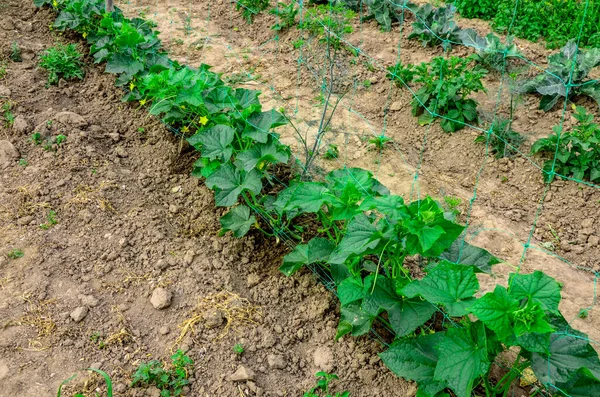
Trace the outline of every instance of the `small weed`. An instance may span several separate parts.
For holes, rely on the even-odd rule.
[[[299,39],[294,41],[293,40],[292,46],[293,44],[294,49],[298,49],[304,46],[305,42],[303,39]]]
[[[368,80],[365,80],[360,84],[366,88],[370,88],[372,84],[370,80],[366,79]]]
[[[351,394],[347,391],[337,393],[333,396],[329,391],[329,385],[332,380],[337,380],[340,378],[334,374],[329,374],[326,372],[317,372],[315,376],[317,377],[317,381],[315,386],[310,390],[304,393],[303,397],[347,397]]]
[[[391,138],[382,135],[369,139],[369,143],[375,146],[375,147],[378,151],[382,151],[384,147],[387,142],[391,141]]]
[[[6,77],[7,73],[6,65],[4,63],[0,63],[0,80],[4,79]]]
[[[54,85],[58,84],[60,77],[66,80],[75,79],[83,79],[84,75],[82,58],[82,54],[78,51],[75,44],[66,45],[59,44],[46,50],[41,56],[40,67],[47,70],[49,74],[46,86]]]
[[[328,160],[332,160],[338,158],[339,154],[339,150],[337,145],[333,144],[329,144],[328,148],[324,155],[324,158]]]
[[[299,9],[295,7],[295,3],[293,2],[288,5],[282,3],[278,3],[276,7],[272,8],[269,13],[276,16],[278,22],[271,27],[272,30],[280,31],[292,27],[295,23],[295,18],[298,13]]]
[[[16,41],[11,43],[11,51],[9,57],[13,62],[22,62],[22,57],[21,50],[17,42]]]
[[[2,106],[1,110],[2,110],[3,117],[7,126],[9,127],[13,125],[14,123],[15,117],[13,113],[12,112],[12,104],[9,102],[5,102]]]
[[[179,350],[171,357],[172,363],[167,369],[162,362],[155,360],[140,364],[133,376],[131,387],[139,385],[153,385],[161,390],[160,396],[177,396],[181,395],[183,387],[190,383],[187,379],[189,371],[193,366],[193,361],[180,350]]]
[[[404,65],[400,62],[394,66],[388,67],[388,78],[394,82],[399,87],[406,85],[412,82],[415,76],[416,72],[414,65],[409,63],[409,64]]]
[[[46,222],[40,225],[40,226],[43,230],[47,230],[51,228],[53,226],[57,224],[58,224],[58,220],[56,218],[57,213],[55,211],[51,210],[47,213]]]
[[[184,40],[182,39],[175,39],[174,42],[174,44],[180,46],[184,44]]]
[[[24,256],[24,252],[21,250],[16,248],[11,250],[7,253],[8,258],[12,259],[16,259],[20,258]]]
[[[22,157],[19,161],[19,166],[24,167],[26,167],[28,164],[27,160],[23,158]]]
[[[519,133],[512,130],[512,121],[498,117],[492,122],[489,140],[490,150],[494,153],[496,158],[511,157],[517,154],[520,147],[524,140],[524,137]],[[475,140],[475,142],[485,143],[488,138],[484,135],[480,135]]]
[[[589,313],[589,309],[581,309],[579,312],[578,317],[582,319],[584,319],[588,317]]]
[[[101,333],[98,330],[90,335],[90,339],[94,344],[98,346],[99,349],[103,349],[106,345],[103,338]]]
[[[30,141],[35,145],[41,145],[44,140],[42,136],[39,132],[34,132],[30,138]]]
[[[236,10],[241,10],[242,15],[248,24],[250,24],[253,22],[253,18],[260,12],[268,8],[269,4],[269,0],[237,0]]]
[[[67,140],[67,137],[65,135],[61,134],[55,137],[55,143],[59,146]]]
[[[185,35],[189,36],[193,31],[192,23],[192,19],[191,16],[188,15],[185,20],[184,23],[184,29]]]
[[[458,197],[450,196],[445,196],[444,198],[444,202],[445,202],[449,211],[450,212],[455,216],[457,216],[461,214],[460,205],[462,204],[462,200]]]
[[[233,346],[233,350],[236,354],[240,355],[244,353],[245,350],[242,344],[240,343],[238,343]]]

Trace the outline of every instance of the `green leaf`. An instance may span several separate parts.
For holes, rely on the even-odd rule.
[[[492,266],[502,262],[486,250],[469,244],[461,239],[457,239],[452,244],[449,249],[441,254],[441,258],[445,259],[450,262],[473,266],[475,267],[475,272],[477,273],[481,272],[491,274]]]
[[[348,277],[339,284],[337,289],[338,297],[342,306],[348,305],[350,303],[363,299],[364,295],[364,291],[363,280],[359,277]]]
[[[431,319],[432,315],[437,311],[437,307],[430,303],[417,298],[411,299],[402,299],[396,303],[393,307],[387,310],[390,324],[397,337],[401,337],[409,334],[413,332],[419,327]]]
[[[588,368],[580,368],[566,383],[558,383],[556,386],[570,397],[583,397],[600,396],[600,381]]]
[[[359,255],[369,249],[375,248],[379,243],[383,236],[376,226],[363,214],[359,214],[349,222],[346,234],[340,243],[336,248],[329,259],[329,263],[343,264],[350,255]]]
[[[488,293],[473,303],[468,310],[475,315],[480,320],[489,328],[494,331],[502,342],[510,344],[514,344],[514,331],[512,326],[513,312],[519,308],[518,301],[508,295],[508,291],[504,287],[497,285],[493,293]]]
[[[235,131],[232,127],[220,124],[218,124],[210,128],[204,129],[186,140],[196,148],[201,150],[202,156],[211,160],[220,159],[224,161],[228,161],[231,158],[233,151],[232,143],[235,135]]]
[[[285,205],[284,209],[287,211],[299,208],[302,213],[315,213],[319,211],[325,202],[329,200],[327,194],[329,190],[319,183],[315,182],[303,182],[296,185],[289,201]]]
[[[384,196],[390,194],[389,190],[373,177],[373,174],[369,171],[359,168],[345,168],[332,171],[325,177],[329,188],[333,191],[341,192],[349,184],[355,185],[358,189],[362,197],[375,196]]]
[[[244,131],[242,136],[251,138],[260,143],[266,143],[270,134],[270,129],[287,124],[287,119],[280,113],[274,110],[270,110],[270,111],[254,114],[247,119]]]
[[[446,337],[439,343],[439,361],[434,374],[434,379],[441,381],[446,381],[451,389],[455,392],[458,397],[470,397],[476,380],[481,376],[488,372],[490,364],[487,353],[487,342],[483,323],[479,322],[471,323],[468,328],[451,328],[446,333]]]
[[[235,238],[240,238],[247,234],[252,224],[256,222],[256,217],[250,214],[250,208],[244,205],[240,205],[233,208],[226,214],[219,219],[222,227],[221,234],[223,234],[228,231],[232,231]]]
[[[415,280],[402,289],[402,293],[409,297],[421,296],[428,301],[435,304],[441,304],[445,306],[447,311],[450,316],[462,316],[467,313],[466,309],[475,302],[473,295],[479,288],[479,284],[474,273],[473,267],[443,261],[428,272],[428,274],[421,280]]]
[[[289,156],[289,152],[283,145],[278,145],[269,139],[268,143],[254,145],[249,149],[238,154],[236,160],[244,170],[249,171],[255,168],[260,170],[264,170],[267,164],[287,163]]]
[[[533,353],[531,361],[533,370],[537,378],[542,384],[568,382],[571,377],[581,368],[587,368],[596,377],[600,377],[600,362],[598,358],[598,354],[588,341],[587,336],[574,330],[567,333],[555,333],[550,336],[550,344],[548,353]]]
[[[143,63],[137,61],[130,56],[122,54],[116,53],[110,57],[107,63],[105,70],[106,73],[111,73],[118,74],[123,73],[128,76],[133,76],[144,69]]]
[[[402,197],[395,195],[387,195],[385,196],[377,197],[369,196],[362,201],[359,207],[359,211],[366,211],[375,210],[382,214],[387,216],[394,220],[400,220],[406,215],[406,207]]]
[[[509,295],[515,299],[520,300],[524,298],[532,299],[539,302],[544,310],[559,314],[558,307],[561,298],[560,289],[560,285],[551,277],[540,271],[536,271],[526,275],[513,273],[509,275]]]
[[[515,318],[514,330],[517,336],[533,333],[542,334],[554,331],[554,328],[548,323],[546,314],[541,307],[540,303],[532,300],[528,300],[526,306],[514,312],[514,320]]]
[[[243,191],[247,190],[255,194],[259,194],[262,188],[261,176],[258,172],[254,170],[250,173],[237,169],[230,163],[226,163],[206,179],[206,185],[211,189],[215,190],[215,200],[217,206],[233,206],[237,201],[239,196]]]
[[[287,276],[290,276],[299,270],[302,266],[320,262],[325,262],[333,250],[335,245],[325,238],[315,237],[308,242],[308,244],[298,244],[293,251],[285,256],[282,264],[279,270]]]
[[[425,391],[430,395],[435,395],[447,386],[447,382],[434,380],[435,369],[438,363],[439,357],[439,353],[438,346],[445,337],[445,332],[421,335],[413,338],[409,338],[395,342],[385,351],[379,354],[382,360],[387,367],[398,376],[408,380],[416,381],[421,389]]]
[[[338,339],[348,333],[351,333],[352,336],[358,336],[363,335],[369,332],[373,321],[375,317],[363,311],[359,302],[353,302],[349,304],[341,307],[340,320],[336,337]]]

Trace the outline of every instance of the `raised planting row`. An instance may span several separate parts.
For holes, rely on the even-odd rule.
[[[126,19],[119,9],[105,13],[103,0],[37,0],[38,6],[50,6],[59,12],[54,28],[61,30],[72,29],[87,38],[94,61],[106,63],[106,72],[116,74],[116,81],[125,91],[124,101],[135,101],[174,129],[178,129],[201,154],[193,173],[215,192],[215,205],[230,209],[221,219],[222,233],[230,231],[239,238],[254,228],[296,246],[284,259],[281,270],[289,276],[307,265],[333,280],[342,307],[337,337],[365,335],[375,327],[392,345],[381,353],[382,360],[395,374],[418,383],[420,397],[448,396],[448,390],[458,397],[507,395],[524,371],[533,372],[528,386],[540,392],[576,396],[600,395],[600,359],[584,334],[572,329],[559,311],[561,284],[540,271],[529,274],[511,273],[507,285],[498,285],[494,290],[476,299],[479,288],[477,273],[488,273],[499,260],[486,251],[466,243],[462,237],[465,229],[431,197],[405,204],[403,198],[392,194],[366,170],[348,168],[331,171],[324,180],[312,181],[295,172],[300,169],[288,147],[280,143],[273,129],[288,122],[285,115],[274,110],[262,111],[258,91],[229,87],[206,64],[194,69],[169,60],[151,23],[138,18]]]

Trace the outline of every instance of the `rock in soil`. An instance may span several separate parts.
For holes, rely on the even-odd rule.
[[[67,112],[60,112],[55,115],[54,119],[59,122],[66,125],[78,128],[82,128],[87,126],[87,122],[83,117],[78,114],[71,112],[65,111]]]
[[[169,307],[171,303],[172,297],[172,293],[164,288],[159,287],[154,290],[150,301],[154,308],[159,309],[163,309]]]
[[[6,140],[2,140],[0,143],[0,169],[6,168],[13,164],[20,156],[19,152],[12,143]]]
[[[71,317],[73,321],[77,322],[77,323],[82,321],[87,315],[89,311],[88,307],[86,306],[80,306],[70,313],[70,317]]]
[[[20,115],[15,118],[13,125],[13,130],[18,133],[21,134],[29,134],[31,131],[31,126],[27,119],[21,115]]]
[[[314,365],[320,369],[327,372],[331,372],[333,369],[332,360],[333,362],[333,354],[331,350],[327,347],[318,347],[315,351],[313,357]]]
[[[241,366],[240,365],[234,374],[230,375],[229,380],[234,382],[238,382],[253,381],[255,378],[255,374],[253,370],[242,365]]]
[[[275,355],[271,354],[267,356],[267,360],[268,364],[271,369],[283,369],[286,367],[286,363],[284,358],[280,355]]]

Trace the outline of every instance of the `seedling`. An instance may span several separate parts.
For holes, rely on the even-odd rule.
[[[142,385],[144,386],[155,385],[161,392],[161,396],[175,397],[181,395],[184,386],[189,385],[188,374],[193,366],[193,361],[179,349],[171,358],[171,365],[166,367],[162,362],[155,360],[140,364],[133,375],[132,380],[131,387]]]
[[[293,40],[292,44],[294,48],[294,49],[298,49],[305,45],[305,40],[303,39],[298,39],[294,41]]]
[[[35,145],[41,145],[44,140],[44,139],[40,133],[39,132],[34,132],[30,138],[30,141]]]
[[[11,43],[11,52],[9,56],[10,59],[14,62],[22,62],[22,57],[21,50],[17,42],[16,41]]]
[[[339,380],[338,376],[334,374],[330,374],[326,372],[317,372],[315,375],[317,378],[316,386],[304,393],[303,397],[347,397],[351,394],[348,391],[338,392],[334,395],[329,392],[329,388],[330,384],[333,380]]]
[[[388,72],[387,77],[396,83],[396,86],[401,87],[406,86],[412,82],[416,73],[415,67],[411,64],[404,65],[400,62],[394,66],[388,67]]]
[[[337,159],[339,156],[339,150],[337,145],[333,144],[329,144],[328,148],[324,155],[324,158],[328,160],[330,160]]]
[[[369,143],[375,146],[375,147],[378,151],[382,151],[387,142],[390,142],[392,139],[383,135],[372,138],[370,140],[369,138]]]
[[[48,80],[46,86],[54,85],[58,84],[60,77],[66,80],[79,79],[83,79],[84,75],[82,58],[82,54],[78,51],[75,44],[70,44],[66,45],[59,44],[46,50],[40,57],[41,60],[39,66],[48,71]]]
[[[272,30],[280,31],[294,26],[295,22],[295,18],[299,11],[299,9],[295,7],[295,3],[293,2],[288,5],[282,3],[278,3],[276,7],[272,8],[269,13],[276,16],[278,22],[271,27]]]
[[[20,258],[24,256],[24,252],[22,250],[14,248],[7,253],[8,258],[12,259],[16,259]]]
[[[579,318],[584,319],[588,317],[589,313],[589,309],[580,309],[578,316]]]
[[[19,166],[24,167],[26,167],[28,164],[27,160],[23,158],[22,157],[19,161]]]
[[[252,23],[255,16],[259,13],[263,11],[268,8],[269,4],[269,0],[238,0],[236,5],[236,9],[241,11],[242,15],[248,24]]]
[[[240,343],[238,343],[233,346],[233,350],[236,354],[240,355],[244,353],[245,350],[244,349],[243,345]]]
[[[67,137],[65,135],[61,134],[55,137],[55,143],[59,146],[67,140]]]
[[[3,103],[2,107],[2,111],[3,117],[7,126],[11,127],[14,123],[15,117],[13,113],[12,112],[12,106],[11,102],[6,101],[8,102]]]
[[[51,210],[47,213],[46,222],[40,225],[40,226],[43,230],[47,230],[51,228],[53,226],[57,224],[58,224],[58,220],[56,218],[57,213],[55,211]]]
[[[500,117],[497,117],[493,122],[490,128],[489,144],[491,152],[494,153],[496,158],[511,157],[517,154],[520,147],[524,140],[524,137],[519,133],[512,130],[512,124],[511,120],[507,120]],[[480,135],[473,141],[485,144],[488,138],[484,135]]]

